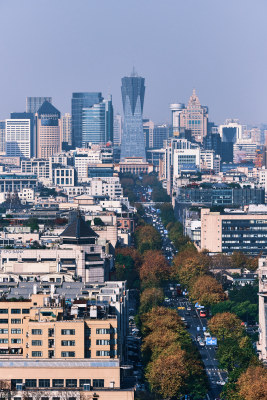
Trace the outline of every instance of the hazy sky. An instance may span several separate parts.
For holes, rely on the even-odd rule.
[[[115,111],[121,111],[120,79],[131,72],[133,64],[146,81],[144,115],[157,122],[170,121],[169,103],[174,102],[187,102],[193,88],[197,90],[201,103],[209,106],[210,119],[221,124],[225,118],[238,118],[244,123],[267,123],[267,0],[0,0],[0,118],[8,118],[11,111],[25,111],[25,96],[52,96],[54,105],[62,112],[69,112],[72,91],[102,91],[103,95],[112,94]]]

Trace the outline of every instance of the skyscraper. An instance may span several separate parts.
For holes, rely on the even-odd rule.
[[[17,156],[21,157],[30,158],[31,154],[31,119],[6,119],[6,156]]]
[[[67,113],[65,113],[61,118],[61,131],[62,129],[61,138],[63,146],[65,145],[70,146],[72,145],[72,121],[71,114]]]
[[[50,103],[52,103],[52,97],[27,97],[26,100],[26,112],[35,114],[44,102],[47,101]]]
[[[5,128],[6,124],[5,121],[0,121],[0,153],[5,153],[6,149],[5,142]]]
[[[36,118],[36,146],[36,154],[38,158],[47,158],[61,151],[61,130],[60,126],[61,124],[60,113],[52,104],[47,101],[45,101],[38,111]]]
[[[12,112],[10,115],[10,119],[23,120],[21,119],[30,120],[30,157],[32,157],[35,155],[34,150],[35,146],[34,131],[35,122],[34,115],[33,113],[21,112]]]
[[[172,135],[175,136],[179,136],[180,132],[181,122],[181,116],[183,109],[184,111],[185,105],[182,103],[177,103],[173,104],[170,104],[170,107],[172,115]]]
[[[82,92],[80,93],[73,93],[72,96],[72,145],[75,149],[75,147],[82,147],[82,129],[83,109],[92,107],[96,104],[102,103],[103,99],[101,92]]]
[[[188,104],[181,114],[180,121],[180,126],[185,128],[191,130],[191,134],[194,139],[198,142],[203,143],[203,138],[207,135],[208,119],[208,109],[206,106],[202,106],[196,93],[195,88],[189,100]]]
[[[114,117],[113,130],[113,141],[114,145],[121,145],[122,131],[122,123],[123,125],[122,117],[120,114],[116,114]]]
[[[111,97],[110,99],[101,101],[100,103],[94,104],[91,108],[82,108],[82,146],[86,147],[88,143],[97,144],[104,144],[110,141],[113,142],[113,109]]]
[[[143,126],[143,110],[145,90],[145,79],[138,76],[134,71],[132,76],[122,78],[122,85],[121,89],[124,114],[124,126],[122,138],[121,153],[121,161],[123,161],[129,157],[139,157],[144,160],[146,159]]]

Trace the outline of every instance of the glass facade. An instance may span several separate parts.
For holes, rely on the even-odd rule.
[[[137,76],[134,73],[133,76],[122,78],[122,85],[121,89],[124,114],[124,126],[121,147],[121,161],[123,161],[129,157],[140,157],[144,160],[146,159],[145,150],[145,144],[143,128],[143,118],[142,120],[145,90],[145,79]]]
[[[39,109],[45,101],[48,101],[50,103],[52,103],[52,97],[27,97],[26,100],[26,112],[35,114]]]
[[[72,98],[72,143],[73,147],[82,147],[82,129],[83,109],[89,108],[95,106],[93,105],[98,104],[103,101],[102,92],[85,92],[83,93],[73,93]]]
[[[267,252],[267,220],[261,219],[254,219],[226,220],[226,219],[222,221],[222,252],[226,253],[231,254],[235,251],[239,251],[253,255],[258,255],[259,253],[266,254]]]

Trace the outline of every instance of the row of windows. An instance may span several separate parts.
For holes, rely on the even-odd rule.
[[[22,330],[20,329],[11,329],[11,334],[21,334]],[[8,334],[8,329],[0,329],[0,334]]]
[[[11,314],[28,314],[30,313],[30,309],[11,309]],[[0,314],[8,314],[9,309],[6,309],[0,308]]]
[[[37,379],[26,379],[25,382],[25,386],[28,388],[34,388],[38,387],[43,388],[50,388],[51,384],[50,379],[39,379],[37,387]],[[79,387],[78,384],[78,380],[76,379],[66,379],[65,386],[66,387],[70,387],[74,388],[81,387],[81,388],[86,384],[90,384],[91,386],[91,379],[79,379]],[[52,387],[55,388],[60,388],[64,387],[64,379],[52,379]],[[104,387],[104,379],[93,379],[93,387],[97,387],[99,388]],[[22,384],[24,380],[20,379],[13,379],[12,378],[11,383],[12,388],[16,388],[16,384]]]
[[[20,319],[11,319],[11,324],[21,324],[22,322],[22,320]],[[7,324],[9,323],[8,319],[0,319],[0,324]]]

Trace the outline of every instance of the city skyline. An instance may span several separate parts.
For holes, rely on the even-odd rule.
[[[223,123],[226,118],[237,118],[245,124],[267,123],[265,108],[265,93],[267,89],[264,68],[267,53],[263,51],[266,28],[263,18],[267,10],[267,3],[259,0],[256,5],[249,1],[226,1],[220,6],[209,0],[200,4],[194,1],[184,3],[171,0],[164,4],[160,2],[153,2],[153,18],[151,18],[151,1],[126,5],[120,0],[114,5],[104,0],[104,7],[96,4],[91,5],[81,0],[78,6],[67,0],[64,4],[64,12],[59,4],[54,4],[52,14],[46,2],[40,0],[37,8],[32,0],[23,1],[12,0],[8,2],[0,2],[0,10],[4,17],[0,28],[1,36],[0,49],[5,56],[0,67],[1,81],[1,92],[5,94],[0,101],[0,119],[7,118],[10,112],[18,110],[24,111],[25,96],[53,96],[55,106],[62,112],[71,112],[71,92],[86,92],[101,91],[104,97],[112,93],[115,112],[123,112],[120,96],[120,79],[135,65],[139,74],[145,77],[147,89],[144,117],[148,117],[157,123],[170,121],[169,104],[180,102],[186,103],[195,87],[202,103],[209,106],[211,120],[218,124]],[[46,58],[48,48],[54,63],[49,63]],[[20,76],[17,84],[11,87],[10,82],[14,81],[16,76]],[[18,46],[17,38],[19,34],[23,39],[22,45]],[[10,30],[7,24],[11,19],[14,29]],[[105,45],[108,34],[110,45]],[[138,15],[138,30],[135,22]],[[39,79],[45,74],[47,79]],[[17,56],[22,61],[17,63]],[[161,29],[157,29],[160,23]]]

